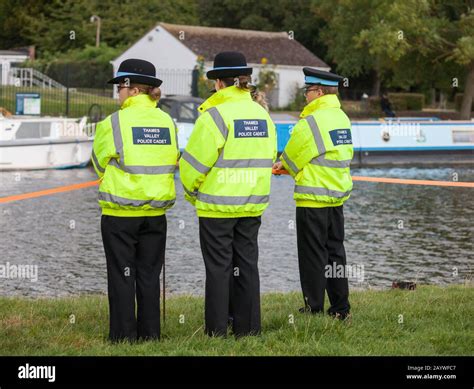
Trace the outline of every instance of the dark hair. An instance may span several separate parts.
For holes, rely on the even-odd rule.
[[[322,91],[324,95],[331,94],[337,94],[338,92],[338,87],[336,86],[331,86],[317,85],[317,88],[315,89],[318,89]]]
[[[263,107],[268,111],[268,104],[266,100],[266,96],[265,93],[258,91],[256,87],[251,84],[251,75],[241,75],[234,77],[229,77],[220,79],[225,86],[228,87],[234,85],[243,90],[251,92],[252,99]]]
[[[239,75],[241,76],[222,78],[221,80],[227,88],[228,87],[234,85],[242,89],[246,90],[250,90],[249,84],[251,84],[251,77],[248,75]]]
[[[151,99],[157,101],[161,98],[161,91],[159,87],[141,84],[131,84],[130,87],[134,87],[138,88],[141,93],[148,94]]]

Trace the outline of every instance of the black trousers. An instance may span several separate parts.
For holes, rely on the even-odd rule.
[[[324,312],[325,289],[327,290],[330,303],[329,313],[339,313],[344,314],[350,312],[348,279],[344,277],[338,277],[333,272],[330,277],[326,278],[326,265],[346,265],[346,256],[344,246],[344,223],[343,206],[336,207],[316,208],[297,207],[296,213],[298,258],[301,284],[306,307],[310,308],[312,312]]]
[[[232,301],[233,332],[236,337],[259,334],[261,330],[260,303],[260,288],[258,268],[258,231],[261,224],[261,217],[227,218],[209,218],[199,217],[199,224],[201,249],[206,269],[205,300],[205,332],[211,336],[226,336],[229,314],[229,305]]]
[[[110,315],[110,328],[109,339],[113,341],[126,340],[139,340],[160,339],[160,287],[159,278],[165,256],[167,225],[166,216],[140,217],[117,217],[102,215],[101,229],[107,264],[108,292]],[[135,298],[137,302],[137,312],[135,312]]]

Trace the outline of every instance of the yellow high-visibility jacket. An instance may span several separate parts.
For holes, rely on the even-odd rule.
[[[350,121],[346,114],[341,110],[340,102],[335,94],[329,94],[316,99],[307,105],[300,116],[302,118],[294,127],[287,145],[280,158],[283,165],[295,179],[294,197],[297,207],[312,207],[316,208],[342,205],[349,198],[352,187],[352,180],[350,172],[350,164],[353,157],[353,150]]]
[[[231,86],[218,91],[199,107],[202,114],[196,122],[193,131],[180,161],[180,176],[185,192],[185,198],[195,206],[199,217],[209,217],[224,218],[260,216],[268,205],[271,185],[272,165],[276,158],[277,148],[275,127],[267,111],[250,97],[250,93],[235,86]]]
[[[102,209],[102,214],[116,216],[154,216],[163,215],[167,209],[173,206],[176,197],[174,182],[174,174],[179,154],[176,129],[173,119],[166,113],[156,107],[156,102],[147,95],[141,94],[126,99],[120,110],[112,114],[97,125],[93,147],[92,158],[93,165],[101,180],[99,190],[99,203]]]

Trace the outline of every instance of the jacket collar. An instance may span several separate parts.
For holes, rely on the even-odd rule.
[[[139,94],[139,95],[128,97],[123,103],[121,107],[121,109],[123,109],[134,106],[150,107],[156,107],[157,103],[158,102],[152,99],[146,94]]]
[[[229,101],[242,100],[251,100],[250,92],[241,89],[236,86],[231,86],[221,89],[216,92],[206,100],[198,107],[198,111],[202,113],[213,107]]]
[[[340,108],[341,106],[340,102],[336,94],[327,94],[329,95],[324,95],[314,100],[305,106],[303,110],[300,115],[301,119],[311,114],[315,111],[319,109],[334,108]]]

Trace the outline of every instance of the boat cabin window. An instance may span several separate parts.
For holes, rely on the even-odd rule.
[[[23,122],[20,126],[15,135],[16,139],[34,139],[48,137],[50,136],[51,128],[51,122]]]

